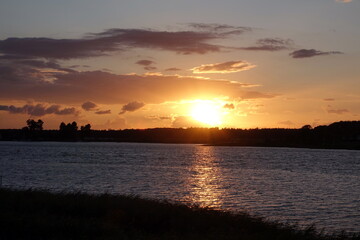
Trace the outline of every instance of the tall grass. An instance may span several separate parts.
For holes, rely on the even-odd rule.
[[[132,196],[120,196],[107,194],[97,195],[92,195],[81,193],[54,193],[37,190],[24,190],[0,189],[0,239],[176,239],[243,239],[250,240],[267,239],[290,240],[294,239],[325,240],[360,239],[359,235],[350,236],[343,233],[330,235],[319,234],[314,228],[302,229],[273,222],[265,221],[264,219],[251,217],[247,214],[233,213],[160,201],[150,200]]]

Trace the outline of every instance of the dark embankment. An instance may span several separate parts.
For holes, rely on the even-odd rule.
[[[297,239],[360,239],[360,236],[346,236],[345,234],[328,236],[319,234],[312,228],[301,230],[276,223],[267,222],[259,218],[252,218],[245,214],[235,214],[207,209],[151,200],[147,200],[134,197],[107,195],[95,195],[68,193],[53,193],[42,191],[29,190],[25,191],[5,189],[0,189],[0,239],[198,239],[245,239],[249,240],[264,239],[282,239],[286,240]]]

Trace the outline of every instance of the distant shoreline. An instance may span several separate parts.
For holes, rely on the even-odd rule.
[[[320,126],[312,128],[308,124],[299,129],[246,129],[192,128],[164,128],[142,129],[108,130],[91,130],[90,126],[81,130],[63,128],[59,130],[32,130],[28,128],[18,129],[4,129],[0,130],[0,141],[48,141],[71,142],[83,141],[84,142],[134,142],[145,143],[200,144],[212,146],[243,146],[266,147],[287,147],[302,148],[325,149],[339,149],[360,150],[360,121],[349,121],[347,122],[336,122],[326,126]]]

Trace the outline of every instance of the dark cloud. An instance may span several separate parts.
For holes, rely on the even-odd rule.
[[[326,98],[322,100],[326,101],[335,101],[335,99],[333,98]]]
[[[35,58],[58,59],[64,59],[83,58],[100,56],[117,51],[122,51],[129,48],[144,48],[157,49],[171,51],[182,54],[204,54],[210,52],[216,52],[221,50],[222,46],[210,44],[209,41],[222,38],[230,34],[240,34],[248,30],[248,28],[239,28],[223,25],[214,26],[216,25],[192,24],[196,29],[200,29],[203,31],[178,31],[174,32],[145,29],[121,29],[117,28],[111,29],[98,33],[89,34],[85,37],[76,39],[59,39],[35,37],[31,38],[8,38],[4,40],[0,40],[0,53],[14,59],[19,58]],[[219,29],[226,30],[219,33]]]
[[[98,110],[100,111],[96,111],[95,114],[103,115],[104,114],[111,114],[111,110]]]
[[[154,61],[148,60],[140,60],[136,62],[136,64],[144,66],[149,66],[155,63]]]
[[[42,82],[46,82],[50,83],[55,79],[55,75],[59,75],[64,74],[75,72],[74,70],[68,68],[64,68],[60,66],[57,62],[53,61],[49,61],[37,59],[14,59],[4,58],[0,60],[0,77],[1,81],[8,82],[19,83],[23,84],[25,83],[32,84],[36,84]]]
[[[292,48],[294,44],[293,40],[289,39],[273,38],[263,38],[265,39],[260,39],[257,41],[255,46],[243,47],[238,49],[244,50],[261,51],[275,51],[286,50]]]
[[[289,54],[291,57],[296,58],[305,58],[317,56],[325,55],[340,54],[344,54],[341,52],[337,51],[333,51],[325,52],[313,49],[299,49],[301,50],[297,50]]]
[[[145,70],[152,71],[152,70],[156,70],[157,68],[151,65],[155,64],[155,62],[150,60],[140,60],[135,63],[137,64],[143,66]]]
[[[171,67],[173,68],[168,68],[164,70],[166,71],[179,71],[183,70],[175,67]]]
[[[127,104],[125,104],[122,108],[120,113],[118,114],[123,114],[127,112],[133,112],[143,107],[144,105],[145,107],[145,104],[141,102],[134,101],[132,102],[131,102]]]
[[[81,58],[104,55],[107,52],[115,51],[120,49],[115,42],[107,38],[94,38],[72,39],[63,39],[41,38],[8,38],[0,41],[0,53],[10,55],[41,58],[54,59],[62,59]]]
[[[94,110],[98,107],[97,106],[95,103],[88,101],[84,103],[83,103],[81,107],[85,110],[88,111]]]
[[[229,73],[238,72],[246,70],[248,70],[255,67],[256,66],[244,61],[239,60],[241,61],[231,61],[222,63],[208,64],[203,65],[190,69],[195,73]]]
[[[41,104],[34,105],[28,104],[25,105],[21,107],[17,107],[12,105],[9,106],[5,105],[0,105],[0,110],[4,111],[8,111],[9,113],[16,114],[27,114],[33,116],[43,116],[48,114],[67,115],[77,115],[79,112],[74,108],[73,107],[69,108],[65,108],[61,109],[62,108],[58,105],[52,105],[48,107]]]
[[[234,104],[230,103],[231,104],[228,103],[224,105],[223,108],[230,109],[235,109],[235,108]]]

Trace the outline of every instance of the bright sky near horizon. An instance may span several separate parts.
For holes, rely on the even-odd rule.
[[[206,0],[150,0],[146,1],[92,0],[66,0],[62,1],[36,0],[0,0],[0,128],[22,128],[28,118],[43,120],[45,129],[57,129],[61,122],[77,121],[79,126],[90,123],[94,129],[113,129],[167,127],[207,127],[264,128],[269,127],[296,128],[306,124],[316,126],[342,120],[360,120],[360,0],[320,0],[316,1],[262,0],[226,0],[222,1]]]

